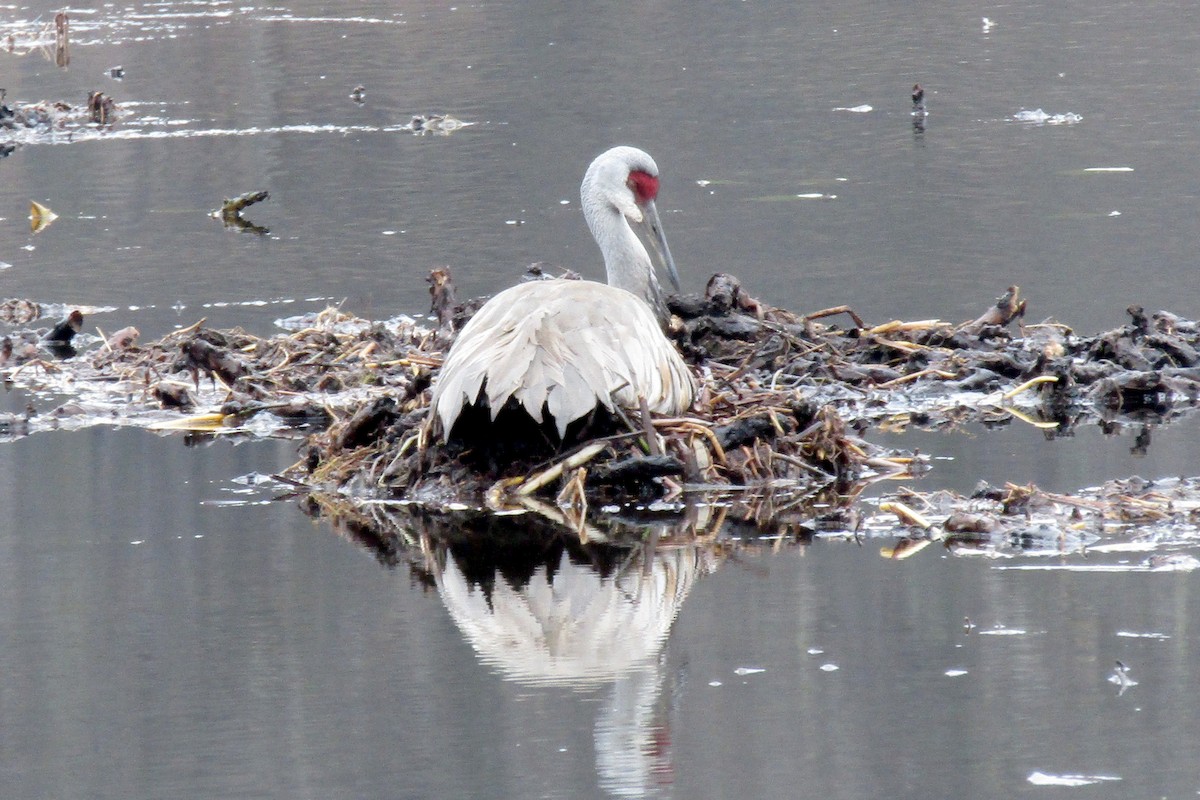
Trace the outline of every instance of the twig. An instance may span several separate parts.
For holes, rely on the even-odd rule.
[[[516,491],[517,497],[528,497],[540,488],[561,476],[565,469],[574,469],[588,462],[609,446],[607,441],[597,441],[589,444],[571,456],[560,461],[543,471],[525,480]]]

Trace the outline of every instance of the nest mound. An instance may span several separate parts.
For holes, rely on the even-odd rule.
[[[448,272],[436,270],[431,281],[438,326],[428,329],[405,317],[375,324],[332,310],[291,322],[289,332],[267,337],[194,325],[142,346],[134,329],[121,330],[99,346],[64,360],[51,360],[45,349],[69,347],[83,320],[76,310],[50,331],[14,331],[0,340],[0,374],[25,386],[51,385],[88,401],[44,415],[4,420],[5,432],[36,430],[45,419],[84,414],[203,435],[233,431],[306,436],[300,459],[283,476],[299,487],[353,497],[415,500],[432,507],[502,508],[556,498],[556,513],[579,516],[588,505],[669,502],[688,492],[732,492],[757,499],[753,517],[771,520],[821,493],[853,494],[866,480],[910,475],[921,459],[882,450],[861,438],[866,429],[940,426],[1019,419],[1045,429],[1047,436],[1065,435],[1082,422],[1145,427],[1192,409],[1200,392],[1200,324],[1166,313],[1130,308],[1130,323],[1095,337],[1079,337],[1061,323],[1022,324],[1027,304],[1013,286],[974,321],[956,325],[930,320],[867,325],[847,306],[800,316],[753,300],[730,275],[714,275],[703,295],[673,298],[673,338],[700,378],[700,392],[687,416],[661,419],[631,412],[612,421],[618,430],[557,452],[495,453],[432,441],[428,389],[455,334],[479,303],[455,304]],[[841,314],[848,324],[828,324]]]
[[[443,506],[484,504],[495,509],[557,491],[557,508],[584,510],[588,502],[621,503],[676,498],[686,491],[753,491],[756,498],[772,497],[772,512],[814,492],[854,493],[864,480],[905,476],[922,465],[919,458],[882,451],[859,436],[874,424],[939,426],[972,418],[1020,418],[1061,436],[1084,421],[1149,424],[1192,407],[1200,389],[1200,326],[1164,312],[1150,315],[1131,307],[1131,323],[1096,337],[1077,337],[1065,326],[1051,322],[1014,329],[1027,310],[1018,288],[1012,286],[977,319],[957,326],[934,320],[868,326],[847,306],[802,316],[764,305],[748,296],[734,277],[721,274],[710,280],[705,295],[673,298],[674,340],[701,377],[701,389],[689,415],[677,419],[623,417],[624,430],[547,457],[536,450],[528,459],[509,451],[497,458],[459,444],[440,446],[429,441],[427,393],[378,398],[311,439],[304,468],[291,474],[299,482]],[[439,271],[432,283],[441,329],[423,344],[443,349],[477,306],[454,306],[448,275]],[[841,328],[820,322],[844,314],[852,323]]]

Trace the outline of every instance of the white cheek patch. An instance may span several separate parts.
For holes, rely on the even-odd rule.
[[[629,199],[623,198],[619,201],[618,210],[629,220],[633,223],[642,223],[644,218],[643,212],[636,202],[632,202],[632,194]]]

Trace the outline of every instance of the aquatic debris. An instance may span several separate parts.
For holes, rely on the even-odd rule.
[[[925,91],[920,84],[914,84],[911,95],[912,103],[912,115],[924,117],[928,114],[925,102]]]
[[[1027,778],[1028,782],[1035,785],[1044,786],[1078,787],[1100,783],[1122,780],[1119,776],[1097,775],[1076,775],[1068,774],[1058,775],[1046,773],[1039,771],[1033,771]]]
[[[412,130],[408,124],[374,125],[319,124],[294,124],[262,127],[254,126],[239,128],[197,128],[198,120],[169,118],[153,112],[138,116],[138,109],[151,103],[130,102],[104,109],[106,125],[95,124],[86,103],[78,106],[69,103],[44,101],[36,103],[14,103],[9,114],[0,108],[0,158],[16,146],[135,139],[160,139],[263,136],[282,134],[332,134],[342,136],[347,134],[408,132]],[[115,122],[128,120],[130,125],[119,128],[115,127]],[[475,123],[463,122],[462,128]]]
[[[36,234],[42,231],[58,218],[58,215],[46,206],[31,200],[30,223],[31,232]]]
[[[873,107],[868,104],[862,104],[852,107],[835,107],[833,111],[842,111],[854,113],[867,113],[872,111]]]
[[[104,339],[105,347],[111,350],[122,350],[131,348],[137,346],[140,335],[138,329],[132,326],[128,326],[115,332]]]
[[[1026,630],[1017,628],[1009,628],[997,623],[995,627],[988,629],[978,631],[977,635],[1000,636],[1022,636],[1028,633]]]
[[[1190,572],[1200,567],[1200,559],[1188,554],[1177,553],[1175,554],[1156,554],[1149,557],[1143,562],[1143,566],[1147,567],[1153,572]]]
[[[73,310],[62,320],[55,325],[43,338],[45,342],[61,344],[68,344],[81,331],[84,317],[79,310]]]
[[[149,388],[148,395],[160,403],[161,408],[188,411],[194,409],[196,402],[185,383],[163,379],[156,382]],[[220,414],[221,422],[224,423],[226,415]],[[153,428],[154,423],[147,427]]]
[[[29,420],[34,414],[32,407],[27,407],[24,414],[0,413],[0,441],[9,441],[29,435]]]
[[[210,212],[210,216],[221,219],[226,228],[231,228],[244,232],[265,235],[269,233],[269,229],[255,224],[242,216],[242,212],[246,207],[265,200],[269,198],[269,192],[265,190],[248,192],[233,198],[224,199],[219,209]]]
[[[60,102],[27,104],[16,103],[12,109],[6,106],[0,107],[0,129],[11,131],[30,128],[56,128],[61,124],[66,114],[73,109],[69,104]]]
[[[1054,125],[1075,124],[1082,121],[1082,116],[1071,112],[1051,114],[1039,108],[1035,110],[1028,110],[1024,109],[1013,115],[1012,119],[1018,122],[1029,123],[1037,125]]]
[[[0,341],[0,368],[14,366],[19,370],[30,364],[38,364],[45,370],[58,369],[45,361],[45,357],[70,358],[77,353],[71,343],[82,328],[84,318],[82,312],[75,308],[51,328],[34,331],[18,331],[5,335]],[[32,315],[40,316],[42,309],[29,301],[10,301],[3,303],[3,308],[11,310],[12,315],[28,318]],[[6,376],[11,379],[13,372]]]
[[[1118,696],[1122,696],[1130,687],[1138,685],[1138,682],[1129,676],[1129,668],[1121,661],[1117,659],[1113,673],[1109,676],[1108,681],[1118,686]]]
[[[997,25],[994,21],[985,16],[982,19],[982,33],[987,34]]]
[[[213,413],[172,419],[153,423],[147,427],[154,431],[183,431],[195,433],[208,433],[215,434],[225,432],[235,432],[236,421],[229,415],[221,413]]]
[[[10,30],[4,42],[3,48],[8,54],[18,56],[38,52],[61,68],[70,65],[70,19],[67,11],[58,11],[50,22],[42,23],[40,15],[30,23],[23,26],[18,22],[16,27]]]
[[[0,301],[0,321],[12,325],[27,324],[42,317],[42,310],[39,304],[31,300],[14,298],[10,298]]]
[[[69,17],[66,11],[60,11],[54,16],[55,34],[55,62],[58,67],[67,67],[70,63],[69,44]]]
[[[245,193],[234,198],[223,200],[219,213],[223,216],[236,215],[250,205],[260,202],[269,198],[269,192],[265,190],[258,190]],[[213,212],[214,217],[218,212]]]
[[[87,102],[79,107],[63,101],[16,102],[10,107],[3,104],[3,95],[0,95],[0,143],[8,148],[37,141],[56,141],[55,135],[65,131],[71,133],[83,130],[89,123],[106,129],[121,115],[121,111],[113,99],[102,92],[93,91],[88,93]]]
[[[111,78],[115,80],[122,80],[125,76],[125,71],[123,66],[118,65],[109,69],[108,73]]]
[[[449,135],[454,132],[473,123],[467,123],[445,114],[419,114],[413,116],[408,127],[414,135],[432,134],[437,135]]]
[[[775,487],[756,496],[746,491],[711,489],[689,493],[672,509],[628,502],[574,518],[554,503],[531,497],[523,504],[498,513],[495,509],[469,509],[451,499],[459,496],[453,486],[424,486],[421,493],[393,499],[313,490],[309,482],[282,476],[273,476],[293,484],[309,512],[329,519],[337,530],[372,551],[383,561],[393,563],[401,555],[424,561],[428,556],[429,544],[418,544],[417,532],[431,532],[436,541],[454,540],[463,535],[497,536],[497,542],[520,538],[533,530],[557,531],[556,538],[587,543],[642,544],[651,530],[651,544],[671,548],[682,542],[717,544],[724,548],[809,546],[814,540],[814,531],[837,526],[855,528],[849,521],[856,513],[857,497],[865,483],[846,492],[796,496]],[[1017,637],[1040,633],[998,623],[981,631],[968,617],[963,619],[963,633],[995,637]],[[847,534],[845,538],[861,542],[863,536],[895,535],[895,528],[874,527]],[[974,504],[975,499],[944,494],[941,504]],[[824,655],[822,647],[808,648],[809,655]],[[821,668],[835,671],[835,663]]]
[[[363,85],[357,85],[351,90],[350,97],[355,103],[361,104],[365,102],[365,97],[366,91]]]
[[[109,96],[100,91],[91,91],[88,96],[87,108],[91,122],[101,125],[107,125],[112,120],[116,107],[115,101]]]
[[[924,516],[903,503],[898,501],[888,501],[880,504],[880,510],[884,512],[890,512],[895,514],[903,524],[919,527],[923,529],[928,529],[932,526],[932,522]]]
[[[371,393],[400,397],[408,384],[418,393],[429,383],[405,372],[403,352],[419,359],[414,351],[429,332],[411,323],[391,329],[370,323],[347,335],[335,331],[346,316],[331,309],[314,321],[312,326],[265,340],[237,331],[213,331],[198,324],[173,332],[154,342],[118,347],[100,346],[67,361],[46,362],[45,332],[18,332],[7,335],[12,350],[0,359],[0,377],[35,391],[47,389],[55,396],[87,397],[90,409],[105,409],[100,413],[79,412],[75,424],[138,424],[145,428],[200,407],[208,414],[219,413],[227,430],[245,429],[245,422],[254,419],[256,435],[302,435],[306,427],[328,427],[332,415],[350,407],[352,412]],[[28,433],[63,425],[61,417],[53,425],[36,420]],[[68,315],[67,327],[78,330],[83,321]],[[86,345],[101,341],[90,337]],[[204,429],[214,427],[210,419]]]
[[[879,501],[880,511],[899,514],[903,523],[912,525],[914,519],[928,524],[881,549],[881,554],[891,559],[904,559],[936,542],[955,555],[971,555],[995,558],[1060,556],[1092,553],[1092,562],[1101,552],[1126,552],[1131,544],[1144,551],[1186,543],[1194,546],[1200,539],[1193,533],[1200,510],[1200,478],[1175,478],[1147,481],[1134,477],[1066,494],[1048,492],[1031,485],[1006,484],[1002,489],[982,484],[969,497],[943,491],[923,494],[905,487]],[[1153,571],[1187,571],[1200,565],[1200,561],[1187,554],[1155,553],[1139,567],[1121,567]],[[854,536],[895,535],[895,526],[878,517],[871,517]],[[1137,529],[1138,539],[1100,544],[1102,536],[1121,531],[1127,535]],[[1078,566],[1065,562],[1054,565],[1055,569],[1072,569]],[[1109,566],[1092,563],[1087,567],[1110,570]],[[967,631],[975,626],[966,619]]]
[[[79,310],[73,310],[41,338],[40,345],[52,355],[60,359],[68,359],[74,357],[78,351],[72,344],[76,336],[82,330],[83,316]]]

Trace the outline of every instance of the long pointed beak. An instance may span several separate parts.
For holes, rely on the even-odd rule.
[[[660,261],[665,265],[672,284],[677,292],[681,290],[680,279],[668,245],[654,201],[650,200],[645,204],[643,223],[652,233],[648,238]]]

